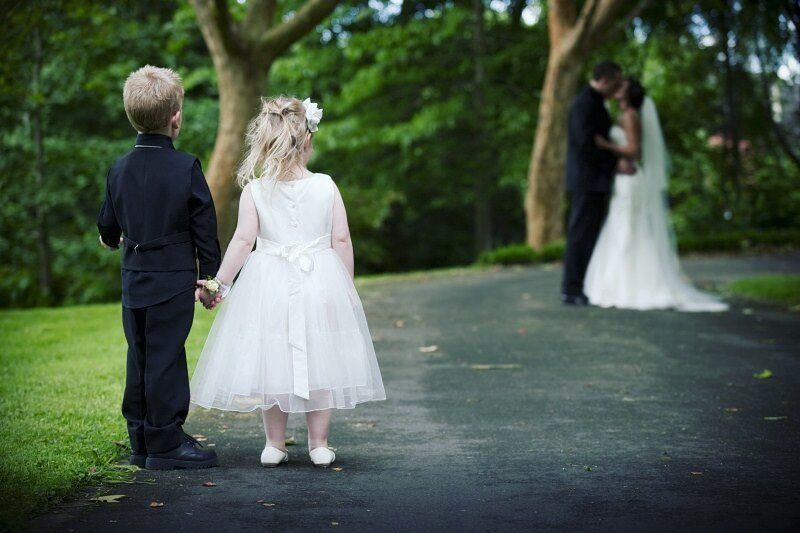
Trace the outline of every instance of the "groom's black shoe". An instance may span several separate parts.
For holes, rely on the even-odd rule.
[[[564,305],[581,306],[587,306],[590,304],[588,298],[583,294],[577,295],[561,294],[561,300]]]
[[[175,449],[167,452],[154,454],[154,453],[149,454],[146,460],[146,468],[157,470],[182,469],[193,469],[208,468],[219,465],[216,453],[212,450],[203,450],[201,444],[189,435],[184,435],[184,440],[182,444]]]
[[[136,452],[134,452],[130,455],[129,464],[133,465],[143,469],[146,468],[146,463],[147,455],[145,452],[144,454]]]

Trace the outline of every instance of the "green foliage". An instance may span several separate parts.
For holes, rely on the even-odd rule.
[[[117,304],[50,309],[0,312],[0,373],[3,377],[0,383],[0,447],[3,451],[0,458],[0,529],[41,511],[72,493],[77,486],[97,484],[124,474],[115,464],[126,452],[128,440],[124,421],[119,410],[124,386],[126,347],[121,325],[120,308]],[[194,326],[187,344],[191,370],[195,364],[214,315],[198,306]]]
[[[786,275],[775,275],[755,276],[737,279],[728,284],[727,291],[732,295],[754,300],[788,306],[800,311],[800,275],[794,274]]]
[[[525,244],[515,244],[499,247],[492,250],[481,253],[478,259],[478,264],[483,265],[509,265],[530,264],[562,260],[565,245],[564,241],[554,241],[543,246],[542,249],[537,251]]]
[[[476,260],[476,205],[485,201],[491,209],[492,247],[525,241],[523,197],[548,54],[546,16],[533,26],[512,19],[511,2],[484,2],[485,52],[475,52],[472,3],[435,0],[396,3],[377,0],[343,3],[330,18],[275,62],[265,92],[312,96],[326,110],[311,168],[334,176],[346,200],[359,273],[406,271],[469,264]],[[183,76],[186,93],[183,130],[177,147],[198,155],[206,166],[214,143],[219,111],[215,73],[190,5],[184,2],[143,3],[132,0],[42,0],[12,5],[0,30],[4,45],[0,71],[0,137],[4,149],[0,164],[0,181],[5,201],[0,208],[0,307],[112,301],[119,297],[118,256],[97,247],[95,224],[108,165],[130,148],[134,134],[123,113],[120,88],[129,72],[146,63],[173,67]],[[658,106],[672,161],[669,192],[673,221],[683,249],[742,249],[742,234],[800,227],[800,169],[780,143],[779,131],[797,154],[799,124],[792,114],[799,74],[777,75],[787,56],[796,55],[796,39],[780,2],[730,3],[704,0],[653,2],[623,31],[615,31],[586,64],[587,77],[594,60],[611,56],[640,78]],[[37,210],[46,212],[53,282],[49,295],[40,289]],[[736,159],[728,146],[710,141],[730,132],[732,123],[750,147]],[[37,185],[34,122],[42,117],[44,183]],[[769,100],[776,91],[784,96],[782,123],[774,126]],[[504,262],[525,261],[526,251],[512,248],[496,254]],[[232,16],[240,20],[247,6],[231,0]],[[476,61],[483,63],[483,84],[476,81]],[[34,40],[38,34],[43,44],[40,66]],[[483,177],[489,182],[488,190],[479,189]],[[730,73],[721,58],[731,57]],[[281,4],[295,9],[300,0]],[[728,108],[729,86],[734,112]]]

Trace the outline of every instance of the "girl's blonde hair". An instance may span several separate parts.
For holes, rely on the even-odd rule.
[[[237,173],[237,182],[242,188],[251,181],[263,178],[281,180],[291,179],[290,170],[305,163],[308,153],[311,148],[311,132],[307,129],[305,109],[301,101],[296,98],[287,96],[278,96],[270,98],[262,98],[261,110],[248,126],[246,137],[246,155]]]

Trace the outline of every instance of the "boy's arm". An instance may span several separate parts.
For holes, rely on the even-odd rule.
[[[120,239],[122,231],[120,227],[114,211],[107,179],[106,182],[106,196],[100,211],[97,222],[97,226],[100,233],[101,244],[110,249],[118,249],[120,244]]]
[[[220,248],[217,233],[217,220],[212,196],[202,171],[199,161],[196,160],[192,170],[191,183],[190,216],[190,229],[199,265],[199,278],[214,277],[220,265]]]

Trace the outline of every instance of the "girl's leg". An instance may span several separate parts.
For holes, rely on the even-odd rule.
[[[324,409],[326,410],[311,411],[306,414],[308,429],[308,441],[309,451],[321,447],[327,447],[329,431],[332,414],[333,409]]]
[[[285,436],[288,418],[288,413],[281,411],[277,405],[262,411],[262,415],[264,426],[267,446],[271,446],[286,451]]]

